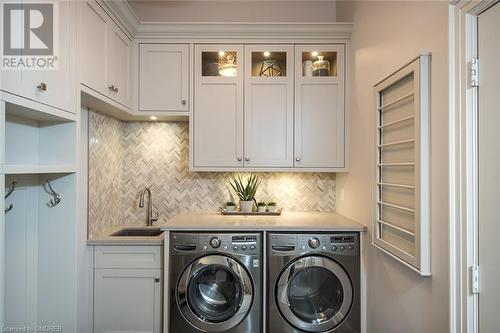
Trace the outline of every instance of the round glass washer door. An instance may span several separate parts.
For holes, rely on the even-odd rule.
[[[288,322],[300,330],[312,332],[323,332],[331,330],[340,324],[347,315],[351,307],[353,298],[353,290],[351,281],[343,268],[333,260],[322,256],[307,256],[292,261],[280,274],[276,287],[276,302],[281,313]]]
[[[190,324],[203,331],[218,332],[227,330],[239,324],[246,316],[250,310],[253,300],[253,286],[249,273],[237,260],[221,255],[209,255],[195,260],[188,265],[182,273],[177,286],[177,303],[183,315]]]

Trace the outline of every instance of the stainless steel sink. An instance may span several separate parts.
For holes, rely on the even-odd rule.
[[[125,237],[156,237],[162,234],[164,232],[158,228],[123,228],[112,234],[109,236],[120,237],[118,236]]]

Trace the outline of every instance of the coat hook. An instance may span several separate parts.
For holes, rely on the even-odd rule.
[[[50,204],[49,205],[50,207],[54,207],[60,203],[61,201],[61,196],[57,193],[54,190],[51,185],[49,180],[46,180],[46,184],[47,184],[50,190],[50,193],[53,197],[54,198],[49,201]]]
[[[16,181],[13,181],[10,188],[7,193],[6,195],[5,193],[4,199],[6,199],[12,194],[16,187],[17,183]],[[13,209],[13,204],[10,204],[6,209],[5,207],[4,213],[6,213]]]

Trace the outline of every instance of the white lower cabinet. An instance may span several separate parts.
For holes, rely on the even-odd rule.
[[[162,322],[162,288],[161,251],[160,246],[98,246],[95,250],[94,293],[94,333],[126,332],[157,333],[161,332]]]

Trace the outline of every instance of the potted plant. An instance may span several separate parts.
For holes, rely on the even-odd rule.
[[[262,202],[258,202],[257,207],[258,212],[266,212],[267,207],[266,203],[261,201]]]
[[[234,202],[228,201],[230,202],[226,202],[225,206],[225,210],[228,212],[232,212],[235,211],[236,204]]]
[[[260,184],[259,178],[255,175],[251,174],[245,182],[240,175],[233,178],[233,182],[229,182],[231,186],[240,200],[240,212],[252,212],[253,208],[253,203],[256,202],[255,195]]]
[[[276,202],[268,202],[267,207],[269,212],[276,212],[277,210],[277,206]]]

